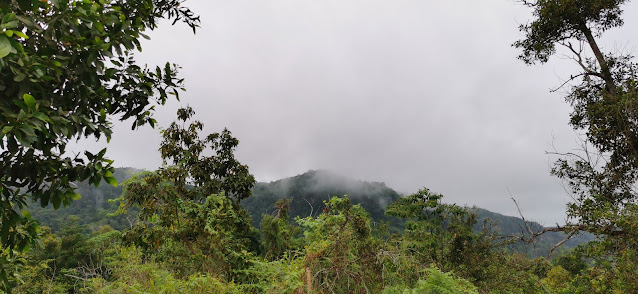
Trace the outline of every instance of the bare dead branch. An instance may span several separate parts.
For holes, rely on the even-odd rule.
[[[583,225],[573,224],[566,224],[565,226],[561,226],[557,224],[555,227],[547,227],[540,231],[534,232],[528,222],[524,217],[520,209],[518,202],[512,197],[511,199],[515,204],[520,216],[524,223],[531,237],[526,238],[524,233],[520,236],[520,240],[527,243],[533,243],[535,240],[537,238],[548,232],[559,232],[568,233],[568,235],[562,240],[553,246],[548,253],[547,259],[549,259],[554,251],[566,242],[576,234],[576,233],[585,228]],[[509,193],[509,187],[508,190]],[[510,194],[511,197],[511,191]]]
[[[556,244],[550,249],[548,253],[547,258],[549,260],[554,250],[561,246],[562,245],[566,242],[572,237],[573,237],[576,232],[577,231],[571,231],[563,240]]]
[[[600,77],[599,73],[585,72],[576,75],[572,75],[560,85],[557,87],[553,89],[549,89],[551,90],[549,91],[553,93],[561,89],[566,85],[575,79],[579,77],[586,76],[595,76]]]
[[[571,42],[561,42],[557,44],[559,44],[565,47],[570,51],[572,52],[574,56],[570,58],[568,58],[576,62],[583,70],[587,74],[592,76],[596,76],[602,79],[604,79],[604,78],[603,74],[595,71],[590,68],[584,64],[585,60],[582,55],[584,50],[582,42],[581,42],[579,47],[577,51],[574,47]]]
[[[312,205],[308,200],[304,198],[305,201],[309,204],[311,208],[310,217],[313,217],[313,213],[314,209]]]
[[[536,1],[524,0],[519,0],[515,2],[518,2],[525,6],[531,7],[535,7],[537,6],[537,2]]]
[[[525,225],[529,233],[533,236],[534,234],[529,224],[525,218],[524,217],[521,211],[517,201],[514,199],[508,187],[507,188],[508,192],[517,209],[519,214]],[[524,238],[524,233],[522,237],[521,235],[521,238]]]

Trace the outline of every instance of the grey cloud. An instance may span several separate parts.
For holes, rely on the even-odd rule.
[[[181,102],[172,102],[158,110],[157,117],[163,127],[171,123],[177,106],[188,104],[194,107],[209,133],[227,127],[241,140],[237,155],[261,181],[269,181],[302,173],[310,169],[328,169],[358,179],[383,182],[401,192],[411,193],[424,186],[445,195],[447,201],[478,206],[505,214],[517,214],[507,189],[511,191],[529,217],[546,223],[561,222],[564,218],[566,196],[559,183],[549,175],[548,157],[545,153],[554,139],[557,146],[565,149],[574,148],[574,134],[567,125],[569,109],[560,94],[547,91],[575,69],[568,61],[555,59],[546,65],[528,67],[516,59],[518,52],[509,45],[521,37],[516,27],[532,16],[527,9],[511,0],[474,1],[360,0],[274,0],[192,1],[185,2],[202,16],[202,27],[195,36],[184,26],[163,23],[143,45],[144,50],[137,58],[144,63],[155,64],[171,61],[181,65],[188,89]],[[157,130],[145,129],[131,133],[127,125],[118,124],[108,153],[118,166],[157,167],[161,162],[156,151],[160,141]],[[638,6],[627,5],[626,26],[612,40],[634,40]],[[80,147],[99,148],[103,143],[82,142]]]

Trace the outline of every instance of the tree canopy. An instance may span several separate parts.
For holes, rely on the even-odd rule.
[[[125,237],[131,242],[163,257],[162,252],[177,260],[181,250],[190,253],[183,256],[179,271],[189,273],[195,271],[215,273],[232,279],[243,266],[246,256],[240,253],[247,250],[258,239],[253,232],[249,215],[238,203],[249,196],[256,179],[249,172],[247,167],[235,159],[234,151],[239,142],[226,128],[220,133],[213,133],[200,140],[199,133],[203,128],[203,124],[199,121],[188,122],[194,114],[193,108],[187,107],[177,110],[178,120],[162,131],[163,138],[160,149],[164,164],[158,171],[143,173],[125,182],[121,202],[121,212],[125,212],[129,207],[140,207],[139,222]],[[207,156],[203,154],[209,148],[214,154]]]
[[[520,1],[533,9],[534,20],[519,27],[526,37],[513,45],[523,51],[519,58],[529,64],[536,62],[547,62],[549,57],[557,53],[557,46],[562,47],[580,68],[580,72],[571,75],[562,86],[569,90],[565,100],[573,106],[570,123],[575,130],[584,136],[581,150],[574,152],[555,152],[560,155],[551,172],[564,181],[573,200],[568,206],[568,225],[553,229],[574,232],[582,230],[605,236],[613,244],[614,251],[628,246],[635,247],[637,199],[635,188],[638,177],[638,92],[635,73],[638,68],[631,55],[615,52],[604,52],[598,43],[603,33],[612,28],[622,26],[622,6],[627,0],[594,0],[590,1],[554,0]]]
[[[195,30],[200,20],[178,0],[132,0],[128,1],[82,0],[41,1],[15,0],[0,3],[0,242],[4,253],[0,259],[0,276],[6,286],[7,276],[2,265],[7,263],[15,250],[22,251],[37,237],[36,224],[24,210],[28,197],[46,207],[50,202],[56,209],[80,197],[75,191],[75,182],[87,180],[96,186],[103,180],[116,186],[111,160],[105,158],[106,148],[95,154],[88,151],[72,155],[65,151],[69,140],[82,138],[111,138],[113,120],[132,120],[132,129],[148,124],[154,126],[153,111],[155,106],[163,104],[172,96],[178,97],[183,80],[177,77],[178,66],[168,63],[164,66],[151,69],[137,65],[132,54],[141,49],[140,38],[147,38],[144,31],[155,29],[160,19],[182,20]]]

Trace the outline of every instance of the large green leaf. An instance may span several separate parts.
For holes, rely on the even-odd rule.
[[[113,177],[106,177],[104,178],[106,182],[115,187],[119,186],[118,185],[117,180]]]
[[[29,37],[27,35],[20,31],[14,31],[14,34],[20,37],[25,39],[29,39]]]
[[[53,195],[53,198],[52,196],[51,201],[55,210],[59,209],[60,206],[62,202],[61,200],[63,200],[58,196],[60,195]]]
[[[23,97],[24,100],[26,104],[30,110],[34,110],[35,108],[35,99],[32,95],[28,94],[24,94]]]
[[[12,49],[11,44],[8,38],[3,35],[0,35],[0,58],[2,58],[6,56],[11,53]]]
[[[13,19],[15,18],[16,14],[14,13],[9,13],[3,16],[5,17],[2,18],[2,22],[0,23],[4,24],[9,22]]]

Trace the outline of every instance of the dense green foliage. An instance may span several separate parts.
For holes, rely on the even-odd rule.
[[[133,119],[132,129],[147,124],[154,125],[155,121],[152,117],[154,106],[163,104],[182,87],[182,80],[177,77],[177,67],[171,64],[151,70],[137,65],[132,54],[141,49],[139,39],[147,29],[154,29],[160,19],[183,20],[195,30],[199,20],[177,0],[83,1],[68,0],[58,1],[17,0],[0,2],[0,262],[0,285],[6,292],[10,276],[4,267],[10,267],[14,256],[34,243],[37,233],[37,225],[25,209],[28,197],[46,207],[50,202],[56,209],[80,198],[73,184],[84,180],[96,185],[103,180],[116,186],[116,181],[112,174],[112,162],[104,157],[106,149],[94,154],[87,151],[80,155],[72,156],[64,152],[70,140],[85,137],[110,139],[112,132],[112,120]]]
[[[242,203],[253,218],[253,226],[260,226],[261,216],[265,214],[270,215],[278,211],[275,207],[276,201],[283,199],[290,199],[288,213],[292,218],[309,216],[311,212],[315,214],[324,209],[322,201],[328,200],[330,195],[347,195],[354,204],[360,204],[370,215],[373,221],[378,223],[385,222],[389,223],[391,231],[402,231],[404,220],[385,214],[386,205],[397,201],[400,197],[398,193],[382,183],[358,181],[326,171],[319,170],[311,171],[292,177],[268,183],[257,183],[253,189],[253,195]],[[475,232],[481,232],[486,225],[496,235],[509,237],[528,235],[525,221],[516,217],[507,216],[478,208],[468,209],[477,215],[477,220],[474,226]],[[550,232],[542,236],[537,237],[532,244],[523,241],[511,242],[505,246],[508,250],[528,255],[532,257],[547,256],[549,250],[556,244],[566,237],[565,233],[559,232]],[[583,233],[576,236],[563,245],[559,250],[570,249],[594,239],[592,234]],[[544,230],[543,226],[535,222],[526,223],[535,231]]]
[[[292,202],[286,199],[279,200],[269,214],[262,215],[260,235],[256,235],[244,210],[227,197],[212,196],[187,206],[177,206],[182,221],[188,223],[180,225],[175,221],[162,225],[159,216],[131,227],[128,220],[135,222],[137,211],[129,209],[129,214],[116,215],[91,223],[95,219],[83,214],[94,211],[86,207],[100,203],[94,201],[106,194],[99,192],[94,199],[89,193],[66,210],[56,211],[63,219],[45,218],[43,223],[66,224],[54,231],[43,230],[42,243],[27,256],[26,265],[19,270],[23,280],[35,287],[18,286],[19,292],[89,292],[112,293],[138,291],[175,293],[179,291],[220,291],[230,293],[312,293],[332,290],[337,293],[360,292],[381,293],[455,293],[462,290],[467,293],[497,291],[515,293],[540,293],[549,287],[567,287],[570,282],[556,285],[556,275],[565,274],[542,259],[535,260],[504,250],[489,231],[475,230],[479,217],[460,207],[442,203],[440,195],[423,190],[386,206],[390,214],[399,214],[408,220],[400,222],[401,228],[390,233],[387,225],[376,224],[367,212],[350,198],[333,198],[323,203],[321,212],[295,220],[288,216]],[[570,279],[589,277],[584,273],[595,272],[582,254],[558,255],[554,263],[568,271]],[[144,172],[125,183],[144,183],[150,173]],[[117,231],[106,225],[117,219],[124,221]],[[115,177],[130,174],[130,169],[116,169]],[[91,190],[123,189],[107,186],[102,186]],[[114,211],[118,208],[116,203],[105,202]],[[73,216],[60,214],[74,212],[79,215]]]
[[[526,37],[516,44],[525,63],[546,62],[560,44],[570,49],[585,72],[572,78],[583,77],[568,98],[574,107],[571,123],[576,129],[586,131],[587,141],[604,156],[603,166],[593,166],[590,157],[569,153],[573,160],[560,159],[552,172],[566,181],[575,196],[567,211],[573,222],[564,227],[550,228],[444,202],[443,196],[425,188],[403,197],[381,183],[354,182],[325,172],[315,171],[273,183],[256,185],[247,167],[236,160],[233,153],[239,142],[228,130],[201,138],[202,123],[190,120],[195,112],[188,107],[177,111],[178,122],[163,130],[160,152],[164,162],[159,170],[132,175],[131,170],[114,171],[104,154],[85,153],[85,158],[62,158],[67,141],[78,136],[110,137],[112,117],[134,118],[133,127],[153,122],[151,98],[161,104],[181,86],[171,65],[150,72],[135,65],[129,57],[144,29],[153,29],[158,18],[183,19],[194,28],[198,19],[178,1],[148,0],[107,2],[87,1],[13,1],[0,3],[0,84],[6,99],[0,101],[1,146],[0,185],[2,215],[0,269],[4,290],[22,293],[493,293],[638,293],[637,214],[633,187],[638,177],[636,143],[636,90],[632,57],[601,54],[594,38],[611,28],[622,25],[620,5],[627,1],[598,0],[586,1],[553,0],[521,1],[534,9],[535,20],[520,27]],[[581,230],[599,235],[594,241],[561,252],[553,259],[533,258],[512,238],[556,241],[579,234]],[[586,59],[569,42],[588,43],[595,57]],[[76,200],[64,213],[51,214],[51,210]],[[27,210],[27,194],[43,207]],[[123,186],[89,187],[103,182],[112,184],[124,180]],[[79,201],[78,192],[89,194]],[[498,223],[493,227],[486,214]],[[46,225],[39,228],[37,218]]]
[[[550,264],[544,258],[533,259],[505,249],[490,231],[483,230],[479,216],[460,207],[442,203],[440,195],[424,190],[387,205],[388,213],[406,218],[399,231],[388,232],[388,227],[374,222],[367,212],[350,198],[329,199],[318,214],[293,220],[289,215],[291,200],[281,200],[272,207],[272,213],[262,215],[259,237],[241,206],[232,205],[231,198],[215,196],[188,206],[178,206],[182,220],[188,219],[188,226],[171,222],[167,228],[154,218],[155,223],[137,222],[147,226],[143,229],[129,224],[129,219],[136,224],[137,210],[95,221],[92,211],[117,210],[117,203],[110,203],[103,198],[109,190],[123,190],[108,185],[97,188],[89,186],[86,195],[65,210],[39,209],[43,223],[62,225],[54,231],[42,230],[41,243],[24,258],[25,264],[18,271],[25,284],[15,284],[18,293],[62,293],[73,292],[125,293],[139,291],[173,293],[181,292],[190,293],[313,293],[332,290],[338,293],[460,293],[490,292],[511,293],[579,293],[595,289],[594,293],[606,293],[614,291],[633,291],[632,273],[637,269],[635,256],[628,251],[616,262],[588,259],[584,248],[557,254]],[[491,214],[506,230],[509,225],[515,233],[523,220]],[[134,170],[117,168],[115,175],[121,181]],[[142,173],[128,183],[138,182],[148,177],[149,173]],[[181,232],[198,237],[182,239]],[[88,207],[101,204],[106,206],[96,210]],[[106,223],[119,226],[116,231]]]
[[[186,124],[195,112],[190,108],[178,109],[177,115],[180,122],[173,122],[169,128],[162,130],[163,139],[160,149],[165,165],[157,171],[139,174],[125,182],[119,212],[124,213],[131,207],[140,207],[139,222],[123,236],[130,243],[144,248],[147,254],[153,254],[162,260],[169,259],[176,265],[172,267],[181,277],[199,272],[214,273],[230,280],[237,276],[237,271],[242,268],[250,254],[245,252],[254,251],[258,239],[250,224],[250,219],[246,211],[239,205],[239,201],[249,196],[255,180],[246,167],[234,159],[233,152],[239,141],[228,132],[210,134],[204,140],[198,137],[204,125],[197,120]],[[202,154],[209,147],[214,155],[206,156]]]

